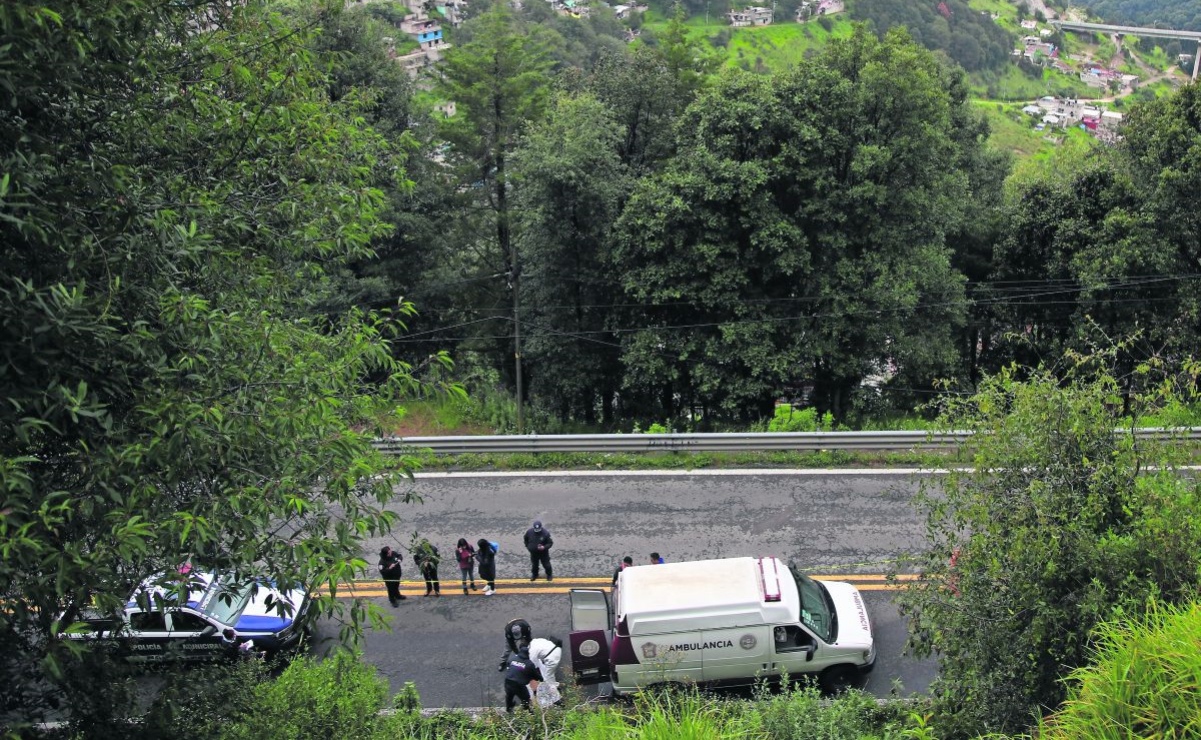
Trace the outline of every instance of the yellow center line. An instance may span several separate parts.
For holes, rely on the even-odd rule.
[[[497,595],[567,594],[574,588],[611,587],[612,577],[580,577],[576,578],[561,578],[551,582],[540,580],[532,583],[527,579],[497,579]],[[816,579],[850,582],[861,591],[896,591],[904,588],[903,583],[890,583],[885,574],[824,574],[811,576]],[[338,598],[369,598],[386,597],[387,593],[385,585],[382,580],[361,580],[342,586],[338,591]],[[421,596],[424,592],[424,581],[401,581],[401,592],[407,596]],[[463,596],[459,581],[441,581],[440,585],[445,596]],[[894,578],[900,582],[913,581],[920,577],[915,574],[898,574]],[[465,594],[472,596],[483,596],[483,581],[477,581],[478,590]]]

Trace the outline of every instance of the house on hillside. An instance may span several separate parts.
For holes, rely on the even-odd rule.
[[[771,8],[756,6],[751,6],[740,10],[731,10],[728,15],[730,25],[735,27],[760,26],[772,24],[773,12]]]

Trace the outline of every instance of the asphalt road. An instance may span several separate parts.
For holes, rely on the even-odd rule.
[[[502,626],[513,617],[527,618],[538,634],[567,635],[569,578],[609,578],[621,556],[629,554],[641,565],[653,549],[670,561],[773,554],[819,575],[849,574],[859,579],[884,572],[898,554],[923,547],[922,526],[910,502],[921,482],[937,483],[937,477],[890,471],[699,471],[695,473],[648,474],[644,473],[433,475],[419,477],[411,486],[423,503],[397,505],[403,523],[392,538],[371,539],[366,557],[372,562],[383,543],[406,546],[415,530],[441,549],[443,598],[424,598],[411,559],[404,565],[409,599],[393,610],[375,585],[365,583],[362,591],[393,617],[393,632],[369,632],[363,653],[397,689],[414,680],[425,706],[497,706],[501,681],[495,668],[503,650]],[[901,656],[906,631],[888,592],[870,577],[862,585],[878,643],[877,665],[864,688],[883,697],[898,679],[906,692],[925,690],[935,673],[934,663]],[[463,597],[453,559],[454,544],[460,536],[473,542],[482,537],[499,542],[497,595]],[[537,517],[554,535],[555,583],[529,588],[529,559],[521,544],[522,533]],[[323,623],[317,631],[318,642],[336,639],[337,624]]]

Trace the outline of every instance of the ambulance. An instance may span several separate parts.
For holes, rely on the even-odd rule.
[[[574,675],[580,684],[611,683],[615,697],[652,686],[693,684],[705,687],[750,685],[757,681],[778,682],[782,676],[814,676],[822,689],[833,694],[851,687],[874,667],[876,653],[870,620],[860,592],[850,583],[812,580],[773,557],[744,557],[632,567],[622,570],[612,594],[600,589],[573,589],[570,594],[572,630],[569,641]]]

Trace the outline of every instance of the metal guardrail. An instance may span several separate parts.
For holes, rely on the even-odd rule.
[[[388,438],[375,441],[375,447],[388,455],[424,450],[439,454],[493,453],[584,452],[602,453],[674,451],[717,452],[792,450],[797,451],[843,450],[921,450],[942,449],[963,444],[971,438],[973,432],[871,431],[864,432],[738,433],[625,434],[423,437]],[[1138,439],[1201,439],[1201,427],[1186,428],[1145,428],[1134,430]]]

